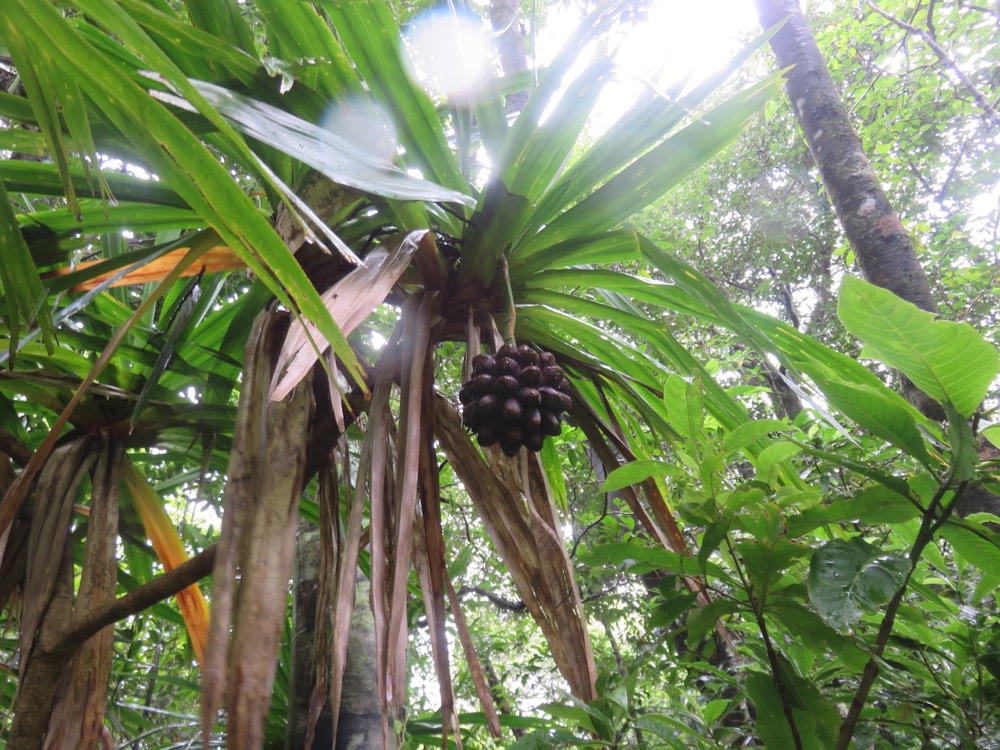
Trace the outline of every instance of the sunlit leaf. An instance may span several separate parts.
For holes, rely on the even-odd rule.
[[[872,357],[900,370],[927,394],[938,401],[951,403],[962,417],[967,417],[976,410],[1000,369],[1000,353],[968,324],[935,319],[933,314],[899,298],[891,292],[846,275],[841,286],[838,313],[847,330],[862,340],[865,345],[864,355]]]
[[[339,134],[320,127],[263,102],[251,99],[208,82],[191,81],[199,92],[241,131],[311,166],[337,183],[378,195],[407,200],[450,201],[471,205],[475,200],[463,193],[442,187],[410,175],[394,166],[388,160],[383,161],[363,151]],[[178,97],[160,94],[158,98],[193,109]]]

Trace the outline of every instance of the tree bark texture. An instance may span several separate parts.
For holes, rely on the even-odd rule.
[[[377,687],[376,642],[375,620],[369,602],[370,583],[362,578],[358,584],[355,596],[357,604],[352,611],[346,667],[344,674],[336,741],[334,747],[338,750],[358,750],[383,747],[382,719]],[[390,732],[389,744],[384,750],[395,750],[395,734]]]
[[[312,750],[354,750],[383,747],[382,726],[377,687],[375,628],[369,601],[370,584],[362,578],[357,586],[349,631],[346,668],[342,686],[336,742],[333,737],[329,701],[320,712],[311,745]],[[295,565],[293,638],[292,643],[293,662],[290,682],[289,721],[285,748],[289,750],[299,750],[306,747],[310,707],[317,675],[315,640],[317,636],[317,617],[330,616],[318,611],[320,579],[321,535],[315,525],[303,521],[300,527]]]
[[[797,0],[755,0],[761,25],[766,29],[788,19],[783,27],[770,41],[780,67],[792,69],[786,74],[786,89],[799,123],[845,232],[867,280],[928,311],[938,311],[927,278],[917,258],[912,241],[891,205],[868,159]]]
[[[292,656],[289,683],[288,723],[286,737],[286,750],[295,750],[306,747],[310,702],[316,678],[316,668],[315,649],[320,570],[320,533],[316,526],[306,521],[300,521],[296,544],[296,553],[293,570],[293,615],[291,648]],[[311,745],[316,750],[329,750],[330,745],[317,740]],[[329,721],[329,716],[321,716],[320,722]]]

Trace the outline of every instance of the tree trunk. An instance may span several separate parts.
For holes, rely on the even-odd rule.
[[[786,24],[770,41],[780,67],[793,67],[786,76],[786,88],[797,118],[845,232],[855,252],[866,279],[931,312],[937,311],[926,276],[916,256],[912,241],[889,202],[867,157],[797,0],[756,0],[761,26],[768,28],[788,17]]]
[[[374,620],[368,602],[369,583],[362,579],[357,587],[349,637],[348,656],[342,689],[336,744],[333,740],[329,701],[321,709],[314,731],[312,750],[328,750],[352,748],[382,748],[382,728],[376,681]],[[292,643],[293,662],[290,681],[289,716],[286,750],[299,750],[306,747],[310,706],[317,678],[316,639],[318,617],[327,615],[316,610],[319,597],[321,536],[318,527],[304,521],[300,526],[295,565],[293,638]]]
[[[928,281],[917,257],[912,240],[891,205],[867,157],[797,0],[755,0],[761,25],[766,29],[787,18],[785,25],[770,41],[780,67],[792,69],[786,74],[786,89],[801,128],[844,230],[867,280],[930,312],[938,312]],[[956,510],[961,516],[979,511],[1000,512],[1000,497],[989,492],[980,485],[968,487]],[[944,420],[943,408],[905,377],[901,377],[903,395],[926,415],[937,420]]]
[[[504,74],[508,76],[528,68],[521,24],[519,17],[520,0],[492,0],[490,4],[490,19],[492,28],[497,35],[496,44]],[[508,114],[521,112],[528,97],[528,91],[520,91],[506,95],[505,108]]]

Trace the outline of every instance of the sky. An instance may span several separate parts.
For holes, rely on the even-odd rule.
[[[614,54],[622,79],[633,77],[641,81],[650,81],[662,87],[690,72],[694,81],[700,80],[723,65],[741,46],[740,39],[759,30],[753,3],[748,0],[714,0],[693,3],[689,0],[652,0],[645,21],[636,23],[625,35]],[[581,16],[578,4],[556,2],[540,27],[544,30],[539,39],[539,59],[545,63],[555,54],[580,20]]]
[[[611,44],[610,53],[616,64],[616,80],[609,87],[602,104],[609,121],[645,84],[663,88],[688,74],[693,85],[725,64],[740,48],[745,40],[759,30],[753,4],[748,0],[713,0],[699,3],[688,0],[651,0],[646,18],[627,27]],[[479,75],[488,71],[491,40],[482,31],[478,18],[445,13],[429,14],[410,27],[408,38],[412,73],[432,91],[460,97],[475,89]],[[562,47],[584,16],[579,2],[556,0],[546,11],[538,26],[537,39],[527,41],[536,47],[529,53],[542,65],[548,64]],[[522,15],[531,20],[531,2],[522,4]]]

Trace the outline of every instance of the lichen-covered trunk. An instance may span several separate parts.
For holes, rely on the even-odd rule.
[[[857,135],[809,26],[801,11],[798,0],[755,0],[761,25],[767,29],[787,18],[785,25],[770,41],[780,67],[792,69],[786,74],[786,89],[799,123],[849,241],[855,252],[866,279],[929,311],[937,310],[927,279],[914,250],[913,242],[890,203]]]
[[[520,0],[491,0],[489,13],[492,28],[496,37],[496,44],[505,76],[510,76],[527,68],[528,64],[520,18]],[[521,112],[528,97],[528,91],[518,91],[506,95],[505,106],[508,113]]]

